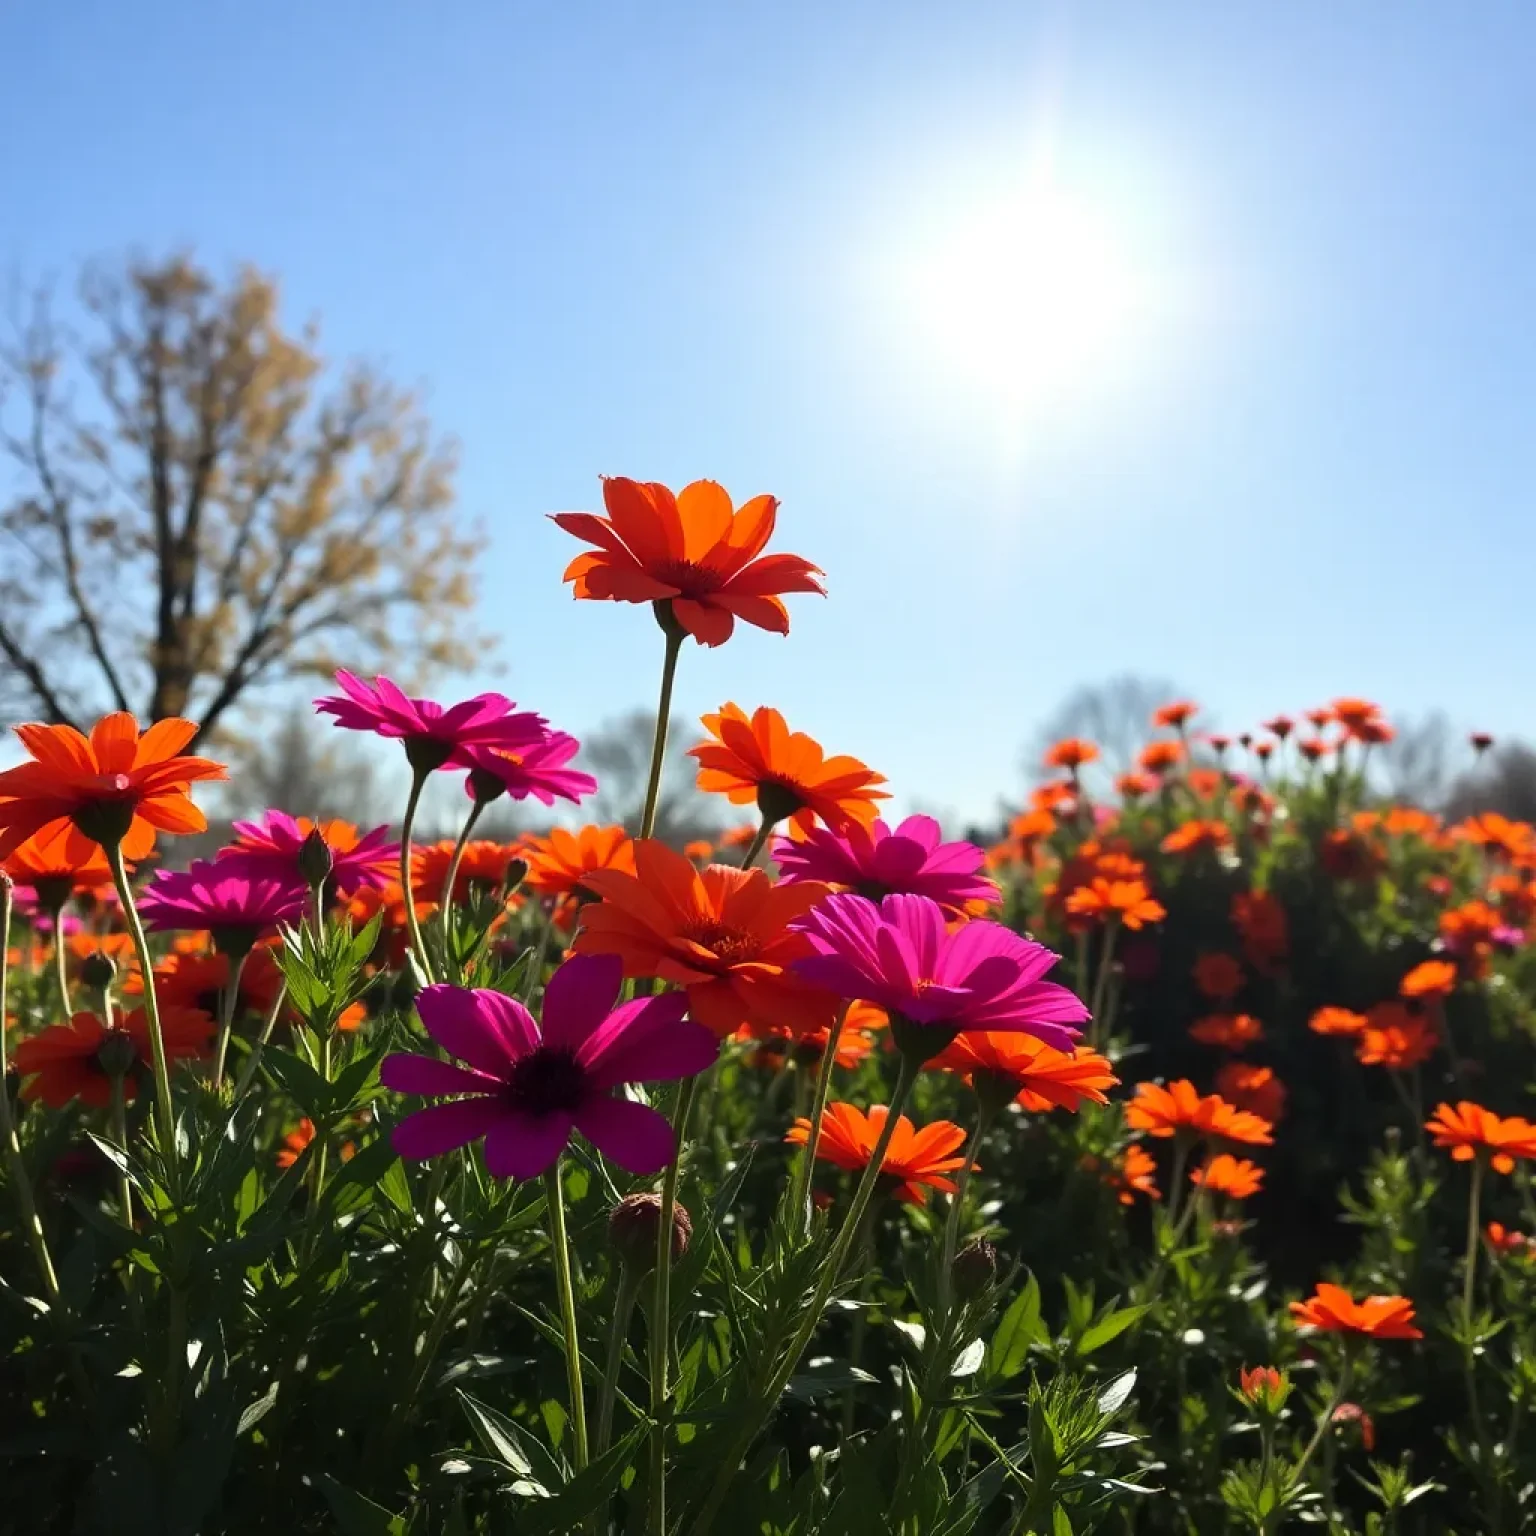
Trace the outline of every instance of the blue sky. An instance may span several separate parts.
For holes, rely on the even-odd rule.
[[[484,616],[502,628],[499,685],[576,733],[653,696],[660,641],[644,609],[571,603],[558,578],[574,547],[543,513],[598,505],[598,475],[720,479],[739,499],[766,490],[782,499],[778,544],[824,566],[831,596],[795,601],[789,640],[745,630],[721,651],[687,650],[677,696],[683,710],[762,703],[889,774],[900,801],[976,814],[1021,786],[1020,745],[1071,684],[1131,670],[1178,679],[1228,727],[1349,691],[1506,733],[1536,730],[1531,690],[1512,686],[1533,647],[1536,242],[1536,123],[1528,108],[1536,10],[1513,1],[1472,7],[967,4],[705,5],[75,4],[8,8],[0,24],[0,259],[36,278],[104,253],[191,246],[217,269],[247,258],[280,275],[292,319],[318,314],[332,355],[367,355],[427,389],[433,418],[462,441],[461,505],[492,537],[483,573]],[[1091,228],[1110,283],[1064,296],[1053,353],[989,322],[987,283],[953,257],[998,222],[1042,176]]]

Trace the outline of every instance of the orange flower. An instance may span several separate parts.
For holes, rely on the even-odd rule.
[[[1297,743],[1297,748],[1302,757],[1310,763],[1315,763],[1325,756],[1330,750],[1330,743],[1323,738],[1300,738]]]
[[[1454,830],[1458,835],[1493,854],[1514,863],[1520,863],[1536,858],[1536,829],[1524,822],[1513,820],[1495,812],[1485,812],[1461,822]]]
[[[18,1043],[13,1054],[14,1067],[23,1081],[20,1097],[58,1109],[75,1099],[88,1106],[102,1109],[111,1103],[111,1076],[102,1062],[103,1046],[123,1053],[124,1098],[131,1101],[136,1095],[138,1072],[152,1059],[148,1028],[143,1008],[127,1013],[115,1008],[110,1029],[94,1012],[76,1012],[68,1023],[49,1026]],[[166,1055],[171,1061],[200,1055],[207,1046],[214,1029],[214,1019],[200,1010],[161,1006],[160,1019]]]
[[[1125,1123],[1133,1129],[1144,1131],[1155,1137],[1166,1138],[1184,1132],[1254,1145],[1271,1145],[1273,1140],[1271,1123],[1251,1113],[1239,1110],[1218,1095],[1201,1096],[1189,1080],[1181,1078],[1164,1087],[1147,1081],[1137,1085],[1135,1096],[1125,1109]]]
[[[1450,1148],[1453,1160],[1472,1161],[1480,1151],[1489,1153],[1490,1165],[1498,1172],[1507,1174],[1513,1171],[1516,1159],[1536,1159],[1536,1125],[1520,1117],[1502,1118],[1473,1102],[1464,1099],[1454,1106],[1441,1102],[1425,1126],[1432,1133],[1436,1147]]]
[[[885,1009],[866,1000],[854,1000],[848,1004],[844,1022],[844,1029],[876,1033],[889,1028],[890,1024],[889,1016]]]
[[[1250,1014],[1213,1014],[1199,1020],[1190,1027],[1189,1035],[1200,1043],[1234,1051],[1240,1051],[1262,1039],[1264,1035],[1262,1023]]]
[[[157,997],[162,1005],[202,1011],[218,1017],[229,978],[230,957],[222,953],[202,954],[179,952],[170,954],[154,969]],[[276,1002],[284,981],[272,947],[263,943],[250,951],[241,970],[236,1014],[249,1013],[264,1017]],[[367,1020],[366,1006],[359,1001],[346,1008],[336,1026],[346,1033],[357,1029]],[[144,989],[141,972],[135,966],[123,980],[124,997],[141,997]],[[291,1008],[284,1010],[290,1023],[298,1014]]]
[[[1141,769],[1148,773],[1160,776],[1174,769],[1184,759],[1186,752],[1184,744],[1178,740],[1160,740],[1148,743],[1139,753],[1138,762]]]
[[[967,1083],[979,1088],[986,1079],[996,1080],[1006,1095],[1030,1112],[1042,1112],[1054,1107],[1077,1111],[1085,1100],[1099,1104],[1108,1103],[1105,1091],[1119,1082],[1106,1058],[1086,1046],[1069,1053],[1060,1051],[1031,1036],[1018,1033],[976,1031],[959,1035],[928,1065],[961,1075]]]
[[[1445,998],[1454,990],[1457,979],[1457,967],[1449,961],[1431,959],[1418,964],[1401,981],[1399,989],[1400,995],[1405,998]]]
[[[1231,920],[1242,938],[1246,958],[1258,969],[1267,970],[1288,952],[1289,940],[1288,921],[1284,907],[1271,893],[1263,891],[1236,893],[1231,902]]]
[[[1200,954],[1192,971],[1197,987],[1208,998],[1219,1001],[1233,997],[1244,986],[1245,976],[1241,963],[1229,954],[1217,952]]]
[[[227,778],[224,767],[207,759],[178,755],[198,732],[194,722],[168,718],[151,725],[141,736],[133,715],[118,712],[99,719],[89,738],[67,725],[23,724],[15,732],[33,759],[0,773],[0,858],[6,858],[24,841],[40,834],[63,835],[66,857],[85,862],[95,845],[120,846],[124,858],[141,858],[153,848],[156,829],[174,833],[205,831],[207,821],[188,796],[192,781]]]
[[[1158,707],[1151,718],[1154,727],[1176,728],[1182,730],[1198,711],[1199,706],[1192,701],[1180,700]]]
[[[621,826],[602,827],[588,824],[573,832],[561,827],[554,827],[547,836],[527,836],[519,850],[529,867],[523,886],[546,896],[590,895],[585,885],[586,877],[595,871],[609,869],[633,875],[635,867],[632,840]]]
[[[81,838],[69,839],[62,829],[26,838],[0,864],[0,868],[18,884],[32,886],[37,892],[39,901],[46,911],[61,906],[75,890],[92,890],[111,882],[111,873],[100,847]]]
[[[1136,801],[1156,792],[1158,786],[1156,779],[1149,775],[1137,772],[1120,774],[1115,781],[1116,790],[1126,801]]]
[[[1078,930],[1096,923],[1119,919],[1127,929],[1135,931],[1150,923],[1160,922],[1166,915],[1166,909],[1152,897],[1145,883],[1139,880],[1112,880],[1096,875],[1086,884],[1078,886],[1067,895],[1065,905],[1071,928]]]
[[[1256,1115],[1272,1124],[1277,1123],[1284,1115],[1287,1098],[1285,1086],[1276,1076],[1273,1069],[1239,1061],[1230,1061],[1222,1065],[1216,1076],[1216,1086],[1219,1093],[1240,1109]]]
[[[1290,1391],[1289,1379],[1285,1373],[1269,1365],[1253,1368],[1243,1367],[1240,1371],[1238,1394],[1251,1405],[1272,1413],[1278,1413]]]
[[[1366,1016],[1341,1007],[1325,1006],[1315,1011],[1309,1020],[1309,1028],[1315,1033],[1325,1036],[1358,1036],[1367,1028],[1368,1021]]]
[[[519,844],[501,844],[491,840],[473,840],[465,845],[454,883],[452,898],[456,903],[467,900],[473,887],[497,893],[505,885],[509,865],[524,852]],[[412,888],[418,902],[441,903],[456,844],[455,840],[449,839],[427,846],[414,846],[411,855]]]
[[[1043,761],[1046,767],[1067,770],[1075,775],[1081,767],[1098,759],[1100,752],[1096,744],[1087,740],[1076,738],[1066,738],[1055,743],[1047,749]]]
[[[279,1169],[291,1168],[314,1138],[317,1130],[311,1118],[305,1117],[300,1120],[295,1128],[284,1136],[284,1145],[276,1154],[275,1162]],[[349,1141],[342,1144],[340,1151],[341,1162],[349,1162],[355,1154],[355,1144]]]
[[[964,1166],[965,1157],[955,1155],[967,1138],[963,1127],[940,1119],[916,1131],[911,1120],[904,1115],[900,1117],[881,1166],[883,1176],[898,1183],[894,1193],[903,1202],[922,1204],[926,1200],[925,1185],[953,1195],[957,1186],[946,1175]],[[888,1116],[888,1106],[872,1105],[867,1115],[851,1103],[835,1102],[826,1105],[815,1156],[849,1172],[860,1172],[867,1167]],[[810,1120],[798,1118],[784,1139],[792,1145],[805,1145],[809,1140]]]
[[[824,593],[819,568],[790,553],[761,556],[776,524],[777,499],[759,495],[735,510],[724,487],[707,480],[691,482],[675,495],[663,485],[613,476],[602,481],[607,517],[581,512],[555,514],[553,520],[569,533],[598,547],[571,560],[564,574],[577,598],[667,604],[673,620],[702,644],[716,646],[731,638],[736,618],[766,630],[788,634],[789,617],[781,596],[790,592]]]
[[[1343,728],[1347,735],[1358,741],[1375,742],[1382,740],[1381,731],[1391,729],[1381,717],[1379,705],[1362,699],[1344,698],[1333,701],[1332,718]]]
[[[1422,1337],[1421,1331],[1411,1325],[1416,1310],[1411,1302],[1400,1296],[1375,1295],[1356,1303],[1343,1288],[1324,1282],[1318,1284],[1313,1298],[1290,1303],[1290,1311],[1302,1326],[1326,1332],[1342,1332],[1377,1338],[1417,1339]]]
[[[1442,938],[1459,953],[1475,952],[1480,946],[1489,944],[1504,921],[1497,910],[1481,900],[1472,900],[1442,914],[1438,926]]]
[[[1264,1177],[1263,1170],[1249,1160],[1237,1158],[1222,1152],[1209,1159],[1202,1167],[1191,1172],[1190,1179],[1195,1186],[1239,1200],[1246,1199],[1259,1192]]]
[[[1358,1039],[1356,1055],[1361,1064],[1381,1065],[1394,1070],[1405,1070],[1426,1062],[1438,1046],[1438,1036],[1429,1024],[1402,1004],[1388,1003],[1372,1008],[1367,1016],[1367,1026]]]
[[[1485,1230],[1485,1235],[1490,1247],[1496,1254],[1505,1255],[1517,1254],[1528,1257],[1536,1256],[1536,1240],[1515,1231],[1507,1229],[1499,1222],[1489,1222]]]
[[[701,865],[707,864],[712,861],[714,852],[714,845],[709,839],[696,839],[685,843],[683,851],[686,857]]]
[[[721,850],[747,849],[756,839],[759,828],[749,823],[745,823],[729,829],[720,836],[717,847]]]
[[[1193,768],[1186,776],[1186,783],[1196,797],[1203,800],[1211,800],[1217,796],[1226,782],[1226,777],[1221,771],[1205,768]]]
[[[713,865],[699,872],[686,857],[654,839],[634,843],[635,875],[613,869],[592,871],[583,882],[601,901],[583,908],[581,928],[572,947],[576,953],[615,953],[622,958],[626,977],[656,976],[688,991],[690,1016],[724,1038],[749,1021],[780,1026],[795,1034],[829,1027],[839,1003],[828,993],[800,983],[790,971],[791,962],[812,952],[809,941],[786,926],[826,896],[828,887],[812,881],[773,886],[764,872]]]
[[[1230,829],[1222,821],[1193,819],[1184,823],[1164,838],[1161,845],[1162,851],[1175,854],[1192,853],[1203,848],[1218,850],[1228,847],[1232,840]]]
[[[1083,1166],[1090,1171],[1098,1172],[1106,1185],[1115,1192],[1119,1203],[1126,1206],[1132,1205],[1136,1194],[1143,1194],[1152,1200],[1160,1200],[1160,1192],[1155,1181],[1156,1161],[1138,1142],[1130,1142],[1118,1160],[1105,1167],[1097,1157],[1090,1156],[1083,1159]]]
[[[1374,875],[1381,863],[1380,855],[1360,835],[1341,829],[1333,829],[1323,835],[1318,848],[1319,861],[1328,874],[1338,880],[1364,880]]]
[[[835,831],[854,823],[867,827],[877,819],[876,801],[890,797],[877,787],[886,779],[849,755],[826,758],[820,745],[804,732],[790,733],[780,712],[760,706],[749,719],[739,707],[727,702],[718,713],[704,715],[701,722],[714,739],[689,749],[699,762],[698,787],[707,792],[725,794],[732,804],[755,803],[764,818],[773,823],[788,817],[803,831],[810,831],[818,818]]]
[[[780,1026],[749,1024],[736,1031],[733,1039],[760,1042],[760,1048],[749,1059],[753,1066],[780,1066],[786,1056],[814,1068],[822,1062],[831,1034],[830,1028],[807,1031],[796,1035]],[[867,1058],[873,1048],[873,1038],[866,1032],[845,1026],[839,1033],[834,1059],[837,1066],[846,1069],[854,1068]]]

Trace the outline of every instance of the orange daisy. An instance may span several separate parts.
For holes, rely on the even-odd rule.
[[[1191,1172],[1190,1179],[1195,1186],[1239,1200],[1247,1199],[1260,1191],[1264,1175],[1263,1170],[1251,1161],[1234,1157],[1230,1154],[1222,1153],[1214,1156],[1201,1167]]]
[[[1075,774],[1083,766],[1098,759],[1101,752],[1096,744],[1088,740],[1076,738],[1066,738],[1051,745],[1044,755],[1043,763],[1046,767],[1067,770]]]
[[[979,1088],[987,1079],[997,1082],[1005,1094],[1029,1112],[1042,1112],[1054,1107],[1076,1112],[1084,1101],[1100,1104],[1108,1103],[1105,1090],[1119,1084],[1107,1059],[1087,1046],[1069,1052],[1060,1051],[1031,1036],[1018,1033],[976,1031],[959,1035],[927,1065],[961,1075],[967,1083]]]
[[[774,823],[789,817],[802,831],[811,831],[818,817],[834,831],[855,823],[868,828],[877,819],[876,801],[890,798],[879,786],[887,781],[852,756],[826,757],[820,745],[804,732],[790,732],[778,710],[760,706],[750,718],[737,706],[727,702],[718,713],[703,715],[701,723],[714,739],[689,749],[700,765],[697,782],[702,791],[725,794],[732,804],[755,803],[764,819]]]
[[[1423,1336],[1421,1331],[1411,1325],[1415,1312],[1414,1305],[1404,1297],[1384,1295],[1368,1296],[1358,1303],[1341,1287],[1324,1282],[1318,1284],[1313,1298],[1290,1303],[1290,1311],[1300,1325],[1325,1332],[1342,1332],[1377,1338],[1417,1339]]]
[[[1466,819],[1454,829],[1459,836],[1510,862],[1523,862],[1536,857],[1536,829],[1527,823],[1509,818],[1495,812],[1485,812]]]
[[[1372,1008],[1367,1016],[1367,1026],[1358,1038],[1356,1056],[1363,1065],[1381,1065],[1394,1070],[1405,1070],[1421,1064],[1432,1056],[1439,1043],[1437,1033],[1424,1019],[1401,1004],[1389,1003]]]
[[[1201,1019],[1190,1027],[1189,1035],[1198,1042],[1232,1051],[1240,1051],[1264,1038],[1263,1024],[1250,1014],[1214,1014]]]
[[[1065,904],[1070,926],[1076,929],[1117,919],[1129,930],[1136,931],[1148,924],[1160,922],[1166,915],[1166,909],[1152,897],[1145,883],[1138,880],[1113,880],[1096,875],[1088,883],[1078,886],[1067,895]]]
[[[606,517],[584,512],[554,514],[553,522],[597,549],[574,557],[563,574],[577,598],[666,605],[674,622],[700,643],[716,647],[730,638],[737,619],[767,630],[787,635],[790,621],[781,595],[792,592],[824,593],[820,569],[795,554],[762,555],[774,530],[778,503],[773,496],[759,495],[735,510],[725,488],[709,480],[693,481],[675,494],[662,485],[613,476],[602,481]]]
[[[14,729],[32,759],[0,773],[0,858],[6,858],[25,841],[41,834],[63,835],[66,857],[85,862],[93,845],[120,846],[124,858],[141,858],[153,848],[156,829],[172,833],[205,831],[206,819],[188,796],[193,781],[227,778],[223,765],[198,757],[179,755],[198,732],[193,721],[164,718],[141,733],[132,714],[114,713],[99,719],[88,738],[68,725],[23,724]]]
[[[1237,1107],[1275,1124],[1283,1117],[1287,1099],[1287,1090],[1271,1068],[1235,1060],[1223,1064],[1216,1076],[1216,1090]]]
[[[276,1153],[275,1162],[278,1169],[287,1169],[295,1164],[304,1150],[314,1139],[316,1131],[313,1121],[307,1117],[302,1117],[294,1129],[284,1136],[282,1148]],[[342,1144],[339,1151],[340,1161],[349,1162],[355,1154],[356,1148],[354,1143],[349,1141]]]
[[[1365,1015],[1338,1006],[1325,1006],[1314,1011],[1309,1020],[1309,1028],[1318,1035],[1350,1037],[1361,1035],[1367,1027],[1369,1021]]]
[[[786,926],[824,898],[829,888],[814,881],[774,886],[764,872],[713,865],[701,871],[680,853],[653,839],[634,843],[635,875],[612,869],[590,871],[583,883],[601,900],[584,908],[573,948],[576,953],[614,953],[622,958],[626,977],[658,977],[687,989],[690,1016],[724,1038],[748,1022],[779,1025],[796,1035],[831,1026],[839,1000],[797,980],[790,970],[793,961],[811,953],[810,941]]]
[[[1536,1125],[1520,1117],[1500,1117],[1472,1101],[1463,1100],[1455,1105],[1440,1103],[1426,1125],[1437,1147],[1450,1148],[1453,1160],[1472,1161],[1480,1151],[1488,1153],[1491,1166],[1498,1172],[1507,1174],[1513,1171],[1516,1159],[1536,1159]]]
[[[12,1062],[22,1081],[21,1098],[40,1101],[51,1108],[61,1108],[75,1099],[90,1107],[103,1108],[110,1104],[112,1078],[102,1063],[102,1047],[110,1042],[128,1057],[123,1082],[125,1100],[136,1097],[138,1074],[150,1063],[152,1053],[144,1009],[127,1012],[115,1008],[110,1028],[94,1012],[76,1012],[68,1023],[49,1026],[16,1044]],[[213,1017],[199,1010],[162,1005],[160,1019],[165,1052],[169,1061],[197,1056],[205,1051],[215,1028]]]
[[[1182,730],[1198,712],[1199,706],[1191,700],[1179,700],[1158,707],[1151,718],[1154,727],[1174,728]]]
[[[1232,841],[1232,834],[1226,824],[1215,820],[1193,819],[1184,823],[1164,838],[1161,844],[1162,851],[1175,854],[1192,853],[1203,848],[1218,850],[1228,847]]]
[[[554,827],[547,836],[527,836],[519,850],[529,867],[523,886],[543,895],[552,896],[590,895],[585,885],[586,876],[598,870],[614,870],[632,875],[635,867],[632,841],[623,827],[586,825],[573,832],[561,827]]]
[[[1445,998],[1454,990],[1457,980],[1457,968],[1453,963],[1443,960],[1431,959],[1423,962],[1413,968],[1401,981],[1399,989],[1400,995],[1405,998]]]
[[[1161,740],[1151,742],[1142,748],[1138,756],[1138,766],[1147,773],[1161,776],[1177,767],[1186,755],[1186,748],[1180,740]]]
[[[1240,1110],[1218,1095],[1201,1096],[1189,1080],[1181,1079],[1164,1086],[1148,1082],[1138,1083],[1134,1098],[1125,1108],[1125,1123],[1133,1129],[1144,1131],[1155,1137],[1166,1138],[1184,1132],[1254,1145],[1271,1145],[1273,1140],[1271,1123],[1252,1113]]]
[[[926,1200],[926,1186],[953,1195],[957,1186],[947,1175],[965,1166],[964,1156],[955,1155],[967,1140],[964,1128],[946,1120],[935,1121],[918,1130],[907,1116],[901,1115],[881,1166],[882,1175],[896,1182],[895,1197],[903,1202],[921,1204]],[[867,1115],[851,1103],[834,1101],[825,1107],[815,1156],[849,1172],[862,1172],[868,1165],[888,1116],[888,1106],[872,1105]],[[798,1118],[784,1139],[791,1145],[806,1145],[810,1134],[810,1120]]]
[[[518,844],[503,844],[490,840],[472,840],[465,845],[454,883],[452,898],[456,903],[467,900],[473,888],[498,892],[505,884],[509,866],[523,854]],[[413,847],[411,857],[412,888],[418,902],[441,903],[456,844],[455,840],[447,839],[432,845]]]
[[[1202,953],[1194,964],[1193,975],[1198,989],[1208,998],[1219,1001],[1233,997],[1244,985],[1245,975],[1242,965],[1235,957],[1224,952]]]
[[[111,882],[111,872],[100,847],[81,838],[74,839],[74,850],[69,849],[71,841],[61,829],[27,838],[0,862],[0,868],[18,884],[30,886],[36,891],[39,903],[46,910],[58,909],[77,890],[94,890]]]

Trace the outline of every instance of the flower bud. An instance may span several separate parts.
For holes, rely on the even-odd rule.
[[[1243,1401],[1261,1413],[1272,1415],[1278,1414],[1291,1390],[1291,1385],[1287,1373],[1270,1366],[1243,1367],[1240,1372],[1238,1394]]]
[[[96,1051],[96,1059],[103,1072],[112,1079],[125,1078],[134,1068],[138,1061],[138,1050],[132,1038],[123,1030],[113,1028],[106,1031]]]
[[[116,979],[116,968],[113,959],[105,951],[95,950],[85,957],[81,965],[80,977],[84,986],[94,991],[101,991],[111,986]]]
[[[515,856],[508,862],[503,882],[503,896],[509,898],[519,887],[528,874],[529,866],[526,860]]]
[[[311,829],[302,841],[297,856],[297,863],[300,874],[311,889],[321,886],[331,877],[334,866],[332,851],[317,826]]]
[[[660,1195],[652,1192],[642,1192],[625,1196],[614,1208],[609,1217],[609,1238],[622,1263],[636,1276],[653,1271],[656,1262],[662,1204]],[[673,1265],[686,1253],[692,1234],[691,1218],[680,1202],[674,1202],[672,1216],[671,1255]]]
[[[505,794],[506,785],[503,779],[491,771],[481,768],[473,768],[467,777],[467,786],[476,805],[488,804]]]
[[[995,1281],[998,1272],[999,1258],[996,1246],[984,1239],[974,1239],[956,1254],[952,1264],[951,1279],[954,1295],[962,1302],[974,1300],[985,1292]]]

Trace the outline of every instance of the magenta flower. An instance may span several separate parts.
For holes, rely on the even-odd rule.
[[[485,747],[468,747],[463,754],[471,769],[465,791],[483,804],[505,794],[518,801],[531,797],[550,807],[557,796],[579,804],[581,797],[596,793],[597,781],[591,774],[564,767],[579,752],[580,741],[564,732],[550,732],[543,741],[515,752]]]
[[[487,1168],[494,1177],[523,1179],[539,1175],[555,1164],[574,1128],[616,1164],[639,1176],[654,1173],[669,1164],[677,1148],[667,1117],[616,1092],[624,1083],[676,1080],[702,1072],[717,1057],[716,1037],[702,1026],[684,1018],[687,996],[679,991],[641,999],[613,1008],[622,984],[622,963],[616,955],[583,955],[568,960],[552,975],[544,996],[542,1031],[524,1005],[498,992],[433,985],[418,993],[415,1006],[429,1034],[464,1066],[417,1054],[395,1054],[383,1061],[380,1080],[399,1093],[460,1096],[410,1114],[395,1127],[391,1141],[402,1157],[430,1159],[482,1138]]]
[[[309,882],[302,873],[299,854],[310,831],[319,831],[331,854],[332,870],[329,882],[345,898],[364,888],[382,889],[389,883],[399,859],[399,845],[390,841],[388,827],[377,827],[359,838],[349,823],[334,821],[313,823],[293,818],[280,810],[269,809],[260,822],[238,821],[231,825],[237,841],[217,853],[219,861],[239,859],[243,866],[288,881],[307,891]]]
[[[780,837],[774,841],[772,855],[786,883],[816,881],[849,889],[874,901],[896,893],[923,895],[956,912],[970,902],[996,903],[1001,897],[995,882],[980,873],[986,854],[969,841],[942,842],[939,822],[925,815],[906,817],[893,832],[882,819],[866,829],[853,823],[839,833],[819,826],[802,838]]]
[[[368,731],[403,742],[409,762],[418,773],[428,773],[449,764],[468,766],[462,755],[466,748],[480,746],[520,752],[544,739],[548,728],[543,718],[530,712],[514,713],[514,703],[499,693],[484,693],[445,709],[435,701],[408,697],[388,678],[377,676],[372,687],[342,668],[334,674],[344,694],[315,700],[316,711],[333,716],[337,726]]]
[[[308,892],[294,874],[284,876],[237,857],[194,861],[185,872],[157,870],[136,903],[146,926],[153,930],[210,930],[219,949],[241,953],[249,950],[261,934],[281,923],[295,922],[303,916]]]
[[[993,921],[975,920],[948,932],[943,908],[924,895],[887,895],[879,905],[855,893],[832,894],[791,925],[809,939],[816,953],[793,963],[803,979],[849,998],[871,1001],[907,1023],[936,1028],[935,1054],[956,1033],[967,1031],[1013,1031],[1031,1034],[1059,1050],[1070,1051],[1090,1013],[1067,987],[1042,979],[1061,957]]]

